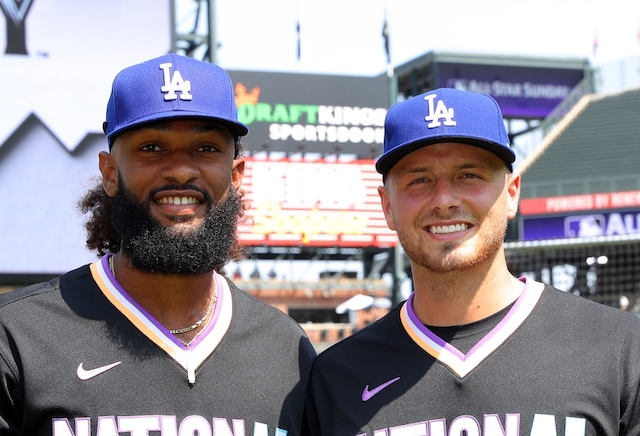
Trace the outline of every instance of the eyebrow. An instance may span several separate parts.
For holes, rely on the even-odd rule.
[[[405,170],[403,174],[407,174],[427,172],[432,172],[437,170],[437,166],[423,165],[412,167]],[[459,165],[458,165],[453,168],[454,170],[477,169],[489,169],[494,168],[490,165],[475,163],[464,163]]]

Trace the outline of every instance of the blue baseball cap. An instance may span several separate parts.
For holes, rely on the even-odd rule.
[[[516,157],[510,145],[501,111],[496,101],[488,95],[447,88],[441,88],[424,93],[397,104],[390,108],[386,116],[383,155],[376,161],[376,170],[384,175],[402,158],[409,153],[424,146],[437,143],[454,142],[477,146],[494,153],[504,160],[511,171]]]
[[[238,121],[232,81],[227,73],[221,68],[213,64],[174,54],[169,54],[123,69],[114,79],[110,98],[107,105],[106,118],[103,128],[111,149],[114,137],[125,130],[145,123],[173,118],[192,117],[208,119],[222,123],[237,137],[247,135],[248,127]]]

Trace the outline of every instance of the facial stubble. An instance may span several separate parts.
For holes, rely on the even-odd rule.
[[[491,212],[486,216],[487,234],[477,236],[475,241],[468,240],[443,243],[437,251],[428,249],[423,246],[418,238],[396,225],[399,240],[404,250],[413,263],[430,271],[441,273],[470,270],[493,257],[501,250],[507,227],[508,218],[500,219],[493,216],[496,212]]]

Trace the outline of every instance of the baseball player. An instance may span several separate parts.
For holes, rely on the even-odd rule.
[[[240,186],[244,169],[239,138],[247,134],[247,127],[238,121],[231,79],[218,66],[171,54],[123,69],[114,80],[104,127],[110,150],[98,155],[102,181],[80,202],[84,211],[89,213],[87,244],[102,256],[99,260],[49,281],[0,296],[0,435],[108,436],[185,435],[283,436],[300,434],[304,398],[314,351],[300,326],[282,312],[247,295],[221,274],[224,263],[241,255],[235,229],[243,209]]]
[[[375,165],[385,184],[378,189],[388,226],[395,231],[411,262],[414,292],[386,316],[319,355],[312,372],[306,418],[309,435],[342,436],[607,436],[640,434],[640,322],[634,315],[562,292],[529,278],[514,278],[507,268],[503,246],[507,223],[517,212],[521,178],[511,170],[515,159],[497,103],[489,96],[450,89],[437,89],[397,104],[389,110],[385,123],[384,152]]]

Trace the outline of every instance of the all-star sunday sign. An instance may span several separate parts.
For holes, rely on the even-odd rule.
[[[328,154],[353,154],[363,157],[374,158],[381,153],[384,136],[383,126],[388,106],[388,85],[386,76],[364,77],[229,71],[234,84],[239,119],[249,127],[250,133],[243,141],[249,150],[258,151],[310,152]]]

